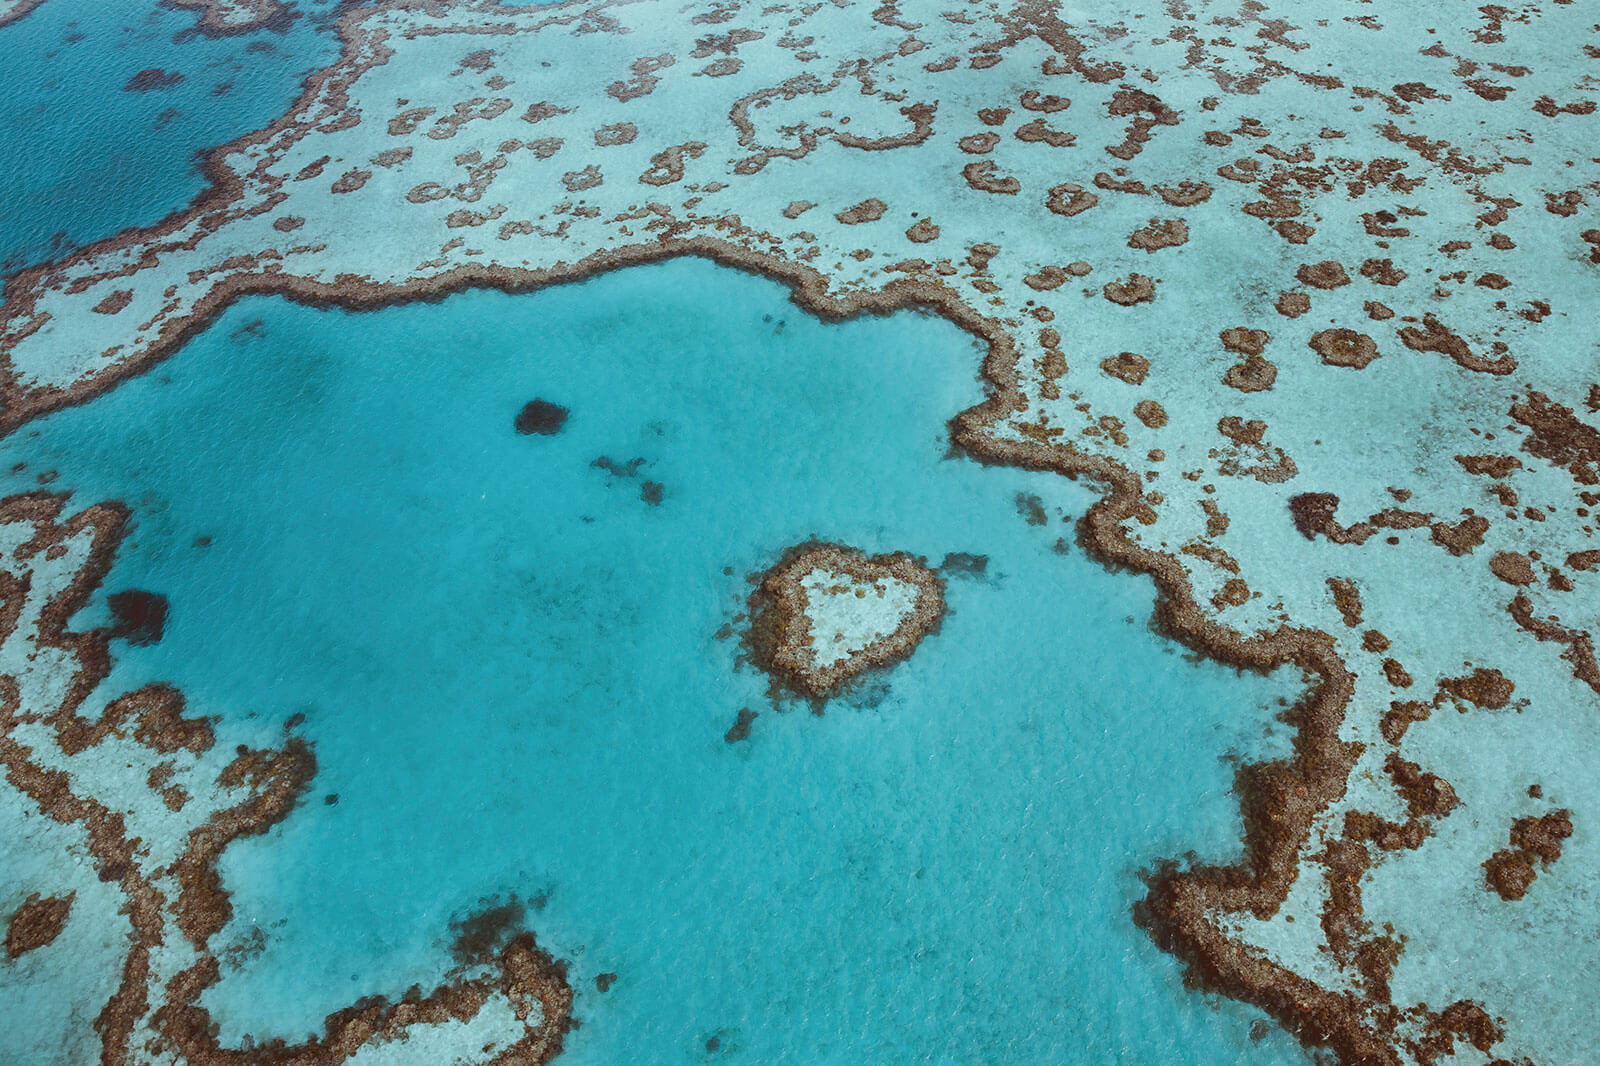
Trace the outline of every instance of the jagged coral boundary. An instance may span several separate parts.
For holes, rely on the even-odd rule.
[[[956,293],[934,282],[895,280],[879,290],[829,295],[827,279],[814,269],[748,248],[727,237],[688,235],[688,224],[671,220],[657,240],[601,251],[555,269],[520,269],[471,263],[420,281],[390,284],[348,275],[328,283],[242,270],[222,278],[185,318],[168,324],[151,349],[68,388],[28,388],[16,379],[6,354],[26,334],[14,333],[0,342],[0,433],[8,433],[44,413],[87,400],[168,357],[236,300],[251,294],[276,294],[309,306],[369,310],[419,300],[437,300],[470,287],[522,293],[644,263],[692,254],[775,280],[789,287],[795,303],[826,321],[912,308],[938,314],[988,345],[982,371],[992,390],[986,400],[951,420],[952,441],[978,461],[1090,479],[1105,491],[1079,525],[1079,539],[1087,552],[1109,566],[1151,575],[1157,587],[1154,624],[1170,638],[1231,666],[1261,671],[1294,664],[1315,680],[1288,718],[1296,731],[1292,756],[1242,769],[1237,785],[1245,818],[1245,856],[1237,865],[1163,869],[1154,875],[1137,915],[1159,944],[1184,960],[1193,983],[1261,1006],[1307,1043],[1330,1045],[1346,1063],[1398,1063],[1394,1048],[1363,1020],[1363,1003],[1353,995],[1326,990],[1224,935],[1212,915],[1232,911],[1270,917],[1285,898],[1316,817],[1341,796],[1361,748],[1338,737],[1354,679],[1326,632],[1290,626],[1246,636],[1208,617],[1194,597],[1187,572],[1176,556],[1141,546],[1122,527],[1153,515],[1137,474],[1108,457],[1087,454],[1070,444],[1015,441],[998,435],[996,426],[1027,405],[1018,381],[1019,353],[1002,324],[970,308]],[[348,88],[369,68],[388,59],[390,52],[363,22],[383,6],[343,15],[344,52],[339,61],[308,78],[303,95],[280,121],[217,150],[205,162],[211,185],[190,207],[147,229],[132,231],[16,277],[0,316],[9,321],[27,313],[53,274],[110,250],[160,240],[193,220],[220,226],[230,211],[269,211],[283,197],[271,194],[257,206],[239,208],[244,182],[226,163],[229,154],[328,119],[348,105]],[[717,225],[734,237],[750,232],[724,218]]]
[[[336,1066],[373,1041],[398,1038],[412,1025],[471,1020],[497,990],[507,997],[525,1032],[484,1066],[542,1066],[559,1054],[572,1021],[573,994],[563,964],[538,946],[531,932],[515,936],[498,955],[499,978],[475,977],[395,1001],[372,996],[327,1017],[323,1035],[296,1046],[275,1040],[247,1050],[220,1047],[200,997],[221,975],[208,941],[231,916],[231,905],[215,864],[232,841],[266,832],[291,812],[316,772],[316,761],[308,744],[294,737],[278,750],[242,749],[218,777],[224,786],[250,786],[247,799],[220,810],[190,834],[185,852],[174,862],[180,897],[171,906],[160,888],[142,872],[122,814],[75,792],[69,774],[40,764],[14,734],[24,722],[51,727],[63,755],[69,758],[120,732],[160,753],[209,751],[215,741],[209,722],[184,717],[182,695],[166,685],[149,686],[112,701],[97,720],[82,719],[76,712],[110,671],[109,629],[70,632],[66,623],[103,581],[126,531],[128,510],[119,503],[98,503],[61,522],[68,496],[34,492],[0,500],[0,524],[31,522],[35,533],[17,549],[21,557],[48,552],[87,531],[93,539],[87,558],[67,586],[41,609],[36,643],[66,651],[81,667],[60,706],[42,715],[23,708],[14,678],[0,678],[0,768],[9,784],[30,797],[44,815],[64,825],[81,824],[100,877],[121,887],[132,934],[119,985],[93,1023],[101,1038],[101,1066],[124,1066],[139,1022],[146,1017],[167,1048],[195,1066]],[[199,959],[158,991],[165,999],[152,1013],[151,953],[163,943],[168,913]],[[16,630],[27,581],[5,573],[0,584],[0,632]],[[535,1001],[539,1007],[539,1024],[526,1025]]]

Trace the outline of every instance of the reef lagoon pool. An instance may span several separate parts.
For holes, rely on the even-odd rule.
[[[170,605],[160,640],[116,643],[107,694],[162,680],[183,690],[191,714],[221,716],[230,735],[280,741],[284,727],[313,744],[319,769],[296,811],[263,836],[238,841],[219,863],[234,915],[214,941],[224,976],[204,997],[224,1044],[302,1039],[352,998],[435,986],[473,945],[524,925],[569,966],[577,1020],[561,1061],[587,1064],[750,1063],[1305,1063],[1308,1053],[1251,1007],[1193,994],[1132,917],[1144,870],[1165,859],[1236,860],[1241,836],[1234,766],[1288,751],[1289,730],[1274,718],[1304,687],[1296,669],[1255,676],[1196,659],[1150,630],[1150,579],[1107,571],[1078,547],[1074,524],[1095,495],[1056,475],[984,466],[952,451],[945,422],[982,399],[981,344],[945,320],[908,311],[826,324],[791,303],[782,285],[685,257],[520,296],[483,290],[361,315],[255,296],[236,303],[170,361],[86,406],[56,412],[0,444],[8,491],[71,491],[75,501],[125,500],[132,524],[103,588],[157,591]],[[907,660],[859,681],[821,707],[773,692],[744,647],[751,578],[812,537],[922,557],[944,577],[947,615]],[[517,413],[535,398],[568,410],[556,433],[517,433]],[[110,621],[98,597],[73,620],[78,629]],[[746,739],[728,739],[742,708],[754,712]]]

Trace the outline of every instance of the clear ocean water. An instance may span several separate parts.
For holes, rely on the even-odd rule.
[[[1076,547],[1072,522],[1094,498],[1087,487],[949,456],[945,420],[982,397],[976,344],[947,323],[910,313],[827,326],[798,310],[776,284],[689,259],[520,297],[482,291],[361,316],[260,298],[237,304],[174,359],[87,406],[58,413],[0,444],[3,491],[71,491],[78,506],[115,497],[133,507],[133,530],[105,587],[159,590],[173,608],[164,639],[149,647],[120,647],[108,693],[167,679],[238,735],[268,737],[299,712],[322,767],[302,807],[269,835],[235,845],[222,866],[236,912],[218,947],[267,931],[264,950],[240,953],[207,999],[227,1041],[303,1036],[357,996],[438,982],[449,968],[449,922],[515,896],[543,944],[571,962],[580,1020],[562,1061],[578,1064],[753,1063],[1305,1063],[1302,1050],[1250,1008],[1184,991],[1177,967],[1130,920],[1142,867],[1189,852],[1224,861],[1239,849],[1232,765],[1287,748],[1275,711],[1299,692],[1298,676],[1247,676],[1190,658],[1149,631],[1150,582],[1107,572]],[[270,120],[335,46],[318,18],[299,19],[289,33],[213,41],[182,34],[194,17],[158,9],[135,19],[86,0],[50,0],[0,46],[29,104],[0,113],[0,136],[22,162],[0,172],[0,258],[6,272],[180,207],[203,186],[193,154]],[[912,659],[821,714],[773,704],[733,638],[753,573],[812,535],[878,551],[986,556],[982,576],[950,576],[948,619]],[[571,409],[560,435],[518,436],[512,418],[535,396]],[[146,67],[185,73],[171,89],[127,94],[121,86]],[[747,742],[723,741],[741,707],[759,712]],[[1030,525],[1018,497],[1037,497],[1050,521]],[[594,465],[598,458],[641,463],[630,477]],[[646,478],[665,487],[659,506],[640,496]],[[105,620],[100,599],[77,622]]]
[[[1236,855],[1240,833],[1229,758],[1277,754],[1288,740],[1271,715],[1299,690],[1297,676],[1251,677],[1187,658],[1147,628],[1153,588],[1144,578],[1110,574],[1075,547],[1071,523],[1093,496],[1058,477],[982,467],[948,455],[945,419],[981,397],[977,345],[946,322],[910,313],[827,326],[796,309],[778,284],[684,259],[526,296],[481,292],[368,314],[316,310],[265,297],[239,303],[169,363],[84,407],[57,413],[0,445],[9,491],[32,488],[42,472],[82,503],[118,497],[133,506],[135,527],[105,587],[160,590],[173,608],[161,643],[121,649],[112,690],[159,678],[180,684],[195,711],[263,731],[300,712],[322,768],[303,806],[268,836],[235,845],[222,866],[237,912],[220,945],[268,930],[267,942],[206,997],[228,1039],[302,1036],[353,997],[437,981],[448,967],[448,924],[487,901],[532,900],[525,920],[572,967],[582,1027],[568,1042],[571,1063],[788,1062],[1305,1062],[1281,1031],[1250,1041],[1251,1010],[1183,991],[1177,967],[1130,920],[1143,866],[1191,850],[1210,860]],[[983,577],[951,577],[945,625],[914,656],[851,701],[780,713],[722,628],[741,613],[750,575],[808,536],[941,559],[954,551],[987,556]],[[571,408],[559,436],[518,436],[513,416],[536,396]],[[760,713],[748,742],[722,739],[742,706]],[[643,461],[632,478],[595,467],[599,457]],[[1018,494],[1038,496],[1050,523],[1026,522]],[[659,506],[640,498],[643,478],[665,486]]]

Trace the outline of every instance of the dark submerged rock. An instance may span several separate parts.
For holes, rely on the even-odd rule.
[[[644,457],[637,457],[620,464],[606,456],[600,456],[590,465],[603,470],[615,477],[631,477],[636,476],[640,468],[645,462]]]
[[[128,590],[109,595],[108,603],[114,618],[111,636],[125,639],[132,645],[148,645],[161,641],[170,605],[165,595],[141,590]]]
[[[942,573],[958,576],[981,577],[985,574],[989,560],[987,555],[975,554],[963,552],[946,553],[938,568]]]
[[[537,398],[525,405],[515,419],[515,429],[520,434],[554,435],[562,429],[569,415],[569,410],[562,406]]]
[[[759,715],[747,708],[741,708],[738,713],[737,720],[725,733],[725,742],[731,744],[746,740],[751,734],[751,724]]]
[[[123,91],[138,93],[165,90],[173,87],[185,80],[184,75],[175,71],[170,72],[159,68],[148,68],[139,71],[130,77]]]
[[[504,903],[488,903],[480,909],[461,918],[453,919],[450,924],[452,958],[460,965],[486,961],[494,957],[520,929],[526,913],[526,905],[513,896]]]

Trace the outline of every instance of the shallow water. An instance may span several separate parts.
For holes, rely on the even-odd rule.
[[[236,912],[218,947],[268,932],[206,997],[227,1041],[302,1036],[355,996],[435,983],[449,967],[449,920],[515,894],[543,945],[571,962],[580,1020],[563,1062],[673,1063],[736,1055],[752,1062],[1306,1062],[1277,1028],[1251,1042],[1252,1009],[1192,994],[1131,918],[1141,868],[1191,849],[1214,861],[1236,856],[1240,829],[1229,758],[1281,754],[1288,734],[1272,715],[1300,690],[1298,675],[1248,676],[1187,658],[1148,630],[1152,585],[1086,559],[1070,524],[1094,498],[1085,486],[950,457],[944,421],[981,397],[978,345],[946,322],[910,313],[825,326],[788,302],[780,285],[683,259],[522,297],[485,292],[356,316],[257,297],[235,306],[174,359],[87,406],[58,413],[0,445],[7,490],[74,490],[76,504],[121,497],[133,507],[134,528],[105,587],[160,590],[173,605],[164,640],[147,647],[121,647],[108,692],[158,678],[178,683],[199,712],[268,738],[298,712],[322,766],[303,805],[269,835],[234,845],[221,864]],[[947,619],[910,659],[817,715],[773,704],[733,638],[752,575],[811,535],[881,552],[987,555],[982,577],[950,576]],[[514,415],[535,396],[571,409],[558,436],[518,436]],[[741,706],[760,712],[748,742],[723,741]],[[598,457],[644,461],[631,478],[595,467]],[[1038,496],[1049,522],[1029,524],[1018,494]],[[665,486],[659,506],[640,498],[644,479]],[[105,620],[100,600],[76,624]]]

